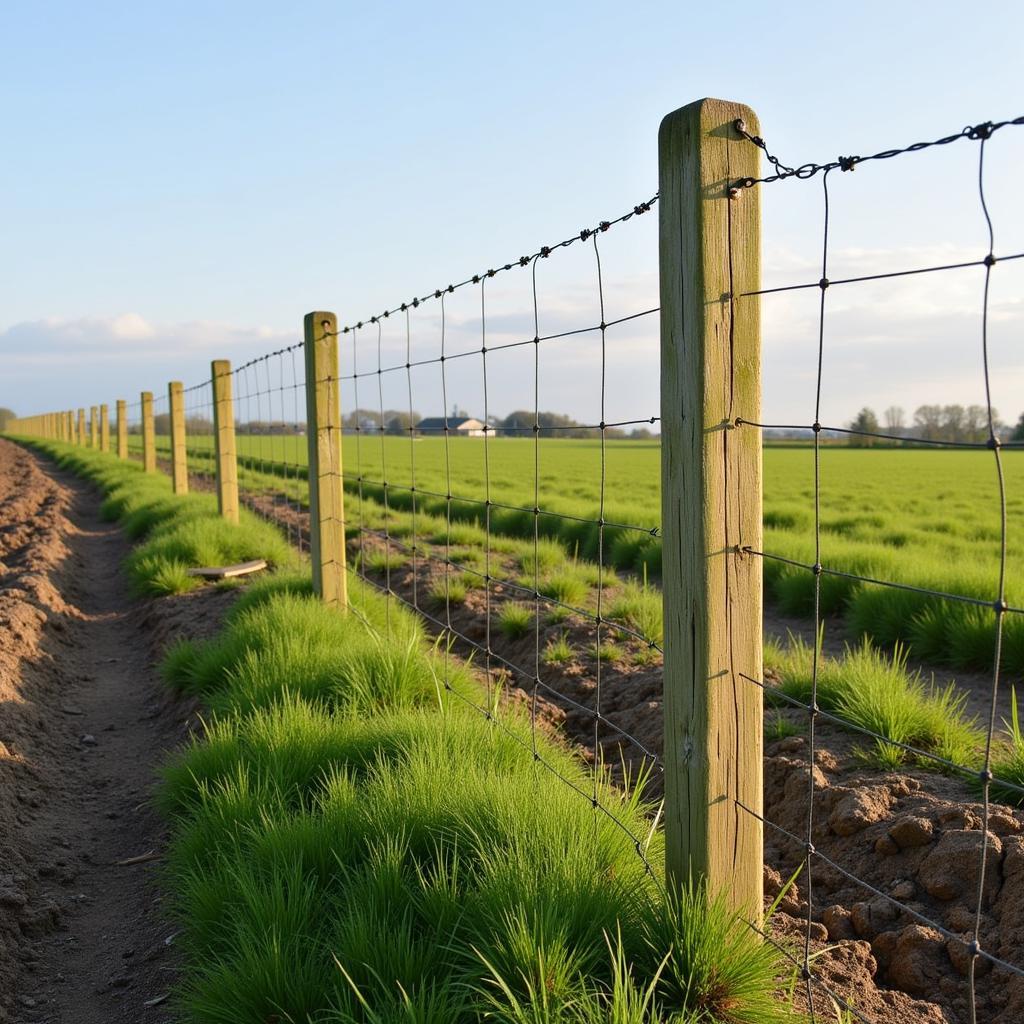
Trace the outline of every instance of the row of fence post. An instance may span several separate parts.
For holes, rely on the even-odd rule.
[[[331,605],[347,608],[347,584],[342,475],[340,385],[338,366],[337,320],[333,313],[315,312],[305,317],[306,391],[310,508],[310,544],[315,592]],[[213,411],[214,478],[219,512],[227,521],[238,523],[240,510],[236,430],[231,363],[226,359],[211,362],[211,403]],[[111,452],[108,405],[104,404],[84,410],[49,413],[9,421],[6,430],[13,434],[58,440],[105,452]],[[169,465],[173,493],[181,495],[189,492],[187,433],[183,383],[174,380],[168,384],[169,432]],[[142,471],[153,474],[159,470],[152,391],[139,394]],[[115,404],[115,455],[121,459],[129,458],[127,402],[120,398]]]
[[[761,560],[752,554],[761,548],[761,433],[741,424],[760,420],[760,223],[758,189],[736,185],[759,176],[759,150],[736,129],[742,121],[748,134],[758,134],[757,118],[746,106],[703,99],[665,117],[659,133],[661,330],[662,515],[664,622],[664,732],[666,871],[671,880],[702,877],[734,907],[760,919],[762,903],[762,823]],[[337,320],[331,312],[308,313],[304,324],[309,476],[310,544],[315,591],[328,603],[347,606]],[[216,489],[220,514],[235,523],[239,516],[238,471],[230,363],[219,359],[211,367]],[[60,439],[109,451],[107,406],[91,407],[87,431],[84,411],[51,413],[12,422],[7,431]],[[169,384],[171,472],[175,494],[189,490],[183,385]],[[152,393],[141,394],[142,462],[146,472],[157,471]],[[128,456],[125,401],[116,402],[116,455]]]

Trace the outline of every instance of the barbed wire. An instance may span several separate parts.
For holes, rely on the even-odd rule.
[[[973,126],[967,126],[956,133],[932,141],[914,143],[904,147],[887,149],[868,156],[856,156],[840,157],[822,164],[812,162],[796,167],[788,166],[770,152],[763,138],[748,132],[744,120],[738,119],[733,123],[736,131],[744,138],[758,147],[776,170],[775,174],[759,178],[748,177],[735,180],[733,188],[749,188],[759,184],[766,184],[795,177],[804,180],[833,170],[852,171],[860,164],[868,161],[889,159],[910,153],[915,153],[936,146],[943,146],[965,139],[976,141],[985,141],[1003,127],[1024,125],[1024,115],[1015,118],[997,122],[985,121]]]

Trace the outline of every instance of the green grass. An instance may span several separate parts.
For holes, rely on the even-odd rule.
[[[908,670],[906,649],[898,648],[890,655],[865,642],[847,650],[841,659],[819,654],[816,697],[819,707],[855,727],[881,735],[882,741],[868,740],[862,755],[877,766],[892,769],[913,760],[910,754],[894,744],[904,744],[967,767],[976,764],[984,735],[975,720],[965,717],[966,693],[958,693],[953,683],[943,688],[926,682],[920,673]],[[765,644],[765,668],[778,676],[780,692],[806,705],[812,701],[814,650],[800,638],[791,637],[787,647],[772,641]],[[939,763],[922,756],[920,764],[935,771]]]
[[[498,624],[499,628],[506,638],[513,641],[521,638],[532,628],[534,611],[530,606],[517,602],[507,602],[502,605],[498,614]]]
[[[184,592],[204,585],[201,579],[187,575],[187,569],[225,565],[261,558],[275,568],[294,568],[300,559],[277,528],[243,509],[237,526],[219,517],[215,498],[211,494],[197,493],[174,497],[169,479],[161,473],[145,474],[137,463],[119,460],[111,454],[55,442],[35,441],[35,445],[56,458],[59,464],[96,484],[104,494],[100,512],[106,519],[120,521],[128,535],[139,542],[126,560],[126,569],[135,589],[142,594],[161,595]]]
[[[999,544],[998,490],[990,452],[862,450],[827,445],[821,452],[822,561],[825,567],[992,602],[996,591]],[[538,517],[542,546],[539,566],[532,563],[533,440],[489,439],[491,501],[528,510],[491,507],[491,533],[530,540],[519,552],[520,568],[532,587],[535,567],[541,576],[560,570],[559,552],[593,562],[598,555],[599,531],[596,522],[600,503],[600,445],[594,441],[545,438],[540,442],[540,507],[572,518]],[[900,640],[920,659],[956,667],[988,668],[994,652],[994,615],[989,607],[973,607],[906,591],[895,591],[825,574],[821,579],[822,611],[846,613],[854,630],[887,647]],[[660,573],[661,541],[650,533],[660,522],[660,450],[658,442],[610,442],[606,445],[604,554],[606,562],[624,571]],[[800,562],[813,563],[813,453],[807,448],[767,448],[764,458],[764,550]],[[483,545],[484,505],[429,497],[421,491],[446,492],[445,445],[438,439],[386,438],[384,445],[389,482],[411,485],[411,458],[416,462],[416,507],[425,533],[446,536],[445,513],[450,511],[459,543]],[[1009,604],[1024,607],[1024,454],[1007,450],[1002,456],[1007,488]],[[242,438],[243,480],[255,487],[296,488],[305,497],[305,479],[259,473],[287,460],[305,461],[304,438]],[[814,575],[807,570],[766,559],[765,584],[769,599],[787,614],[807,615],[813,605]],[[483,442],[462,437],[449,442],[453,493],[470,498],[484,495]],[[383,489],[366,481],[381,478],[381,446],[355,445],[355,437],[344,438],[346,465],[352,475],[361,475],[364,513],[382,516]],[[1004,622],[1004,666],[1012,675],[1024,676],[1024,616],[1010,615]],[[412,509],[413,493],[391,489],[388,498],[393,518],[400,518]],[[195,459],[209,459],[210,439],[192,438]],[[616,523],[639,525],[641,531],[620,529]]]
[[[169,681],[204,699],[207,723],[166,765],[158,801],[173,827],[163,875],[180,928],[181,973],[174,999],[176,1014],[199,1024],[270,1020],[355,1022],[630,1021],[646,1024],[777,1024],[798,1018],[777,994],[783,969],[778,953],[698,886],[666,899],[662,885],[663,839],[640,788],[619,790],[558,741],[534,730],[517,707],[491,703],[489,720],[467,703],[486,704],[484,689],[453,659],[424,644],[420,622],[374,593],[357,592],[346,616],[314,599],[300,570],[277,573],[245,588],[214,640],[179,644],[169,651],[163,667]],[[146,530],[154,539],[171,536],[178,527],[172,501]],[[594,793],[606,815],[578,792]]]
[[[608,608],[607,617],[614,622],[619,622],[629,627],[650,643],[662,644],[663,638],[663,608],[661,591],[645,582],[628,581],[615,595]],[[629,637],[629,633],[624,633],[623,638]]]
[[[545,664],[552,665],[565,665],[574,659],[576,652],[569,640],[567,631],[563,631],[557,639],[549,641],[542,653],[542,659]]]

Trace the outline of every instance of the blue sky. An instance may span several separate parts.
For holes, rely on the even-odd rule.
[[[540,4],[152,3],[10,3],[0,11],[0,111],[5,136],[0,171],[4,244],[0,253],[0,403],[24,412],[130,397],[172,379],[199,380],[211,357],[244,359],[297,337],[304,311],[328,307],[347,323],[621,213],[657,189],[656,133],[662,115],[705,94],[740,100],[757,109],[768,144],[790,163],[934,138],[981,120],[1024,113],[1019,71],[1024,15],[1020,4]],[[842,422],[860,406],[979,400],[979,277],[880,287],[836,299],[825,393],[832,422]],[[981,256],[986,245],[975,188],[977,146],[967,142],[842,175],[834,196],[836,268],[858,271]],[[821,203],[817,184],[786,182],[765,193],[765,283],[817,278]],[[807,422],[808,346],[815,324],[804,302],[789,298],[765,305],[765,406],[770,417]],[[653,214],[601,239],[607,286],[623,310],[641,309],[656,292],[656,222]],[[1015,420],[1024,390],[1020,344],[1024,267],[1006,264],[993,288],[996,403]],[[615,408],[630,418],[657,412],[656,322],[616,336]],[[990,143],[988,162],[999,252],[1024,251],[1024,224],[1016,181],[1024,153],[1024,128],[1009,128]],[[553,351],[545,370],[544,404],[587,418],[594,412],[594,348]],[[593,306],[593,264],[574,253],[549,274],[545,303],[551,322],[583,324]],[[532,366],[508,364],[491,408],[504,413],[530,397]],[[494,310],[511,318],[531,313],[521,281],[493,293]],[[470,345],[480,328],[469,299],[448,325]],[[479,384],[470,373],[453,383],[459,404],[478,412]],[[436,340],[437,316],[426,312],[416,327],[424,353]],[[438,413],[426,382],[419,411]]]

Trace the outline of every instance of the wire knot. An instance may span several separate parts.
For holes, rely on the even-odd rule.
[[[837,160],[839,168],[842,172],[853,171],[860,158],[856,156],[851,156],[847,157],[839,156]]]

